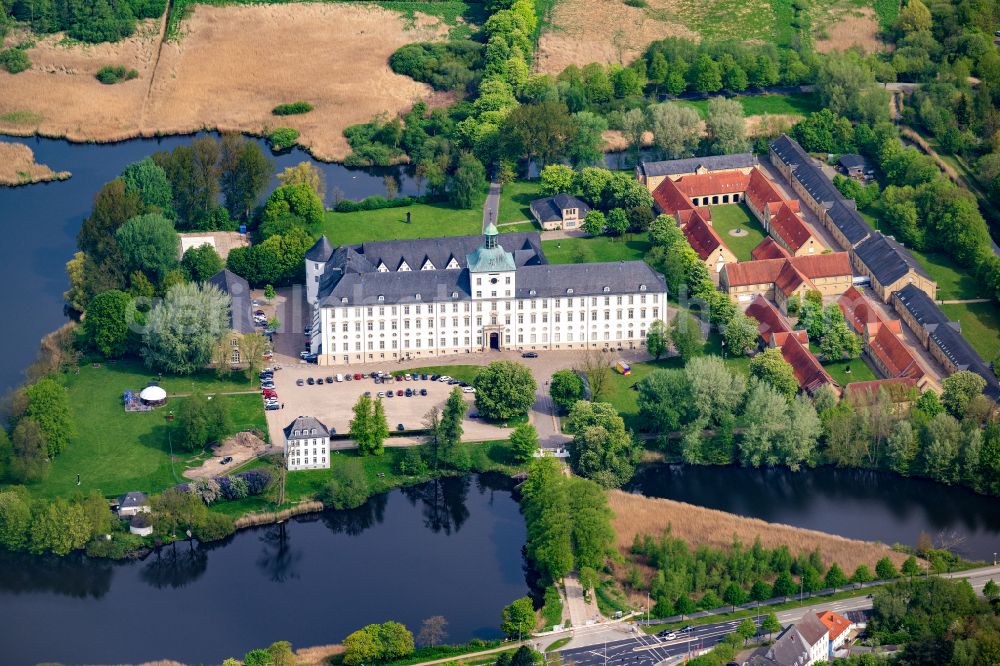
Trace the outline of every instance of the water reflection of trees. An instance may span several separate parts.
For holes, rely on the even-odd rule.
[[[183,587],[195,581],[206,572],[208,560],[208,548],[190,541],[173,543],[155,550],[147,559],[140,573],[140,579],[157,589]]]
[[[16,593],[50,592],[74,598],[89,598],[100,599],[110,590],[114,564],[105,560],[90,559],[81,553],[74,553],[65,557],[47,556],[33,556],[15,553],[0,549],[0,591]]]
[[[334,533],[341,533],[351,536],[357,536],[376,524],[383,522],[389,494],[383,493],[372,497],[361,506],[355,509],[334,511],[325,511],[319,516],[323,523]]]
[[[257,567],[273,582],[284,582],[288,580],[298,578],[297,566],[301,561],[303,555],[301,550],[292,548],[287,528],[287,521],[265,528],[259,539],[263,546],[261,552],[256,561]]]
[[[445,478],[403,489],[402,493],[414,506],[421,504],[425,527],[436,533],[441,532],[449,534],[458,531],[469,517],[469,513],[466,503],[471,483],[471,477]]]

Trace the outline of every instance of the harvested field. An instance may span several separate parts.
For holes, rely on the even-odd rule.
[[[69,171],[55,172],[49,166],[36,163],[33,152],[30,147],[19,143],[0,142],[0,185],[11,185],[9,186],[68,179],[71,175]]]
[[[0,132],[23,135],[38,134],[80,141],[114,141],[140,136],[188,133],[208,128],[261,134],[269,127],[290,126],[302,132],[299,142],[321,160],[341,160],[349,151],[341,131],[348,125],[367,121],[380,112],[393,115],[408,108],[415,100],[430,97],[430,87],[393,73],[387,65],[388,56],[403,44],[446,36],[448,26],[435,18],[416,13],[414,20],[376,6],[350,3],[221,6],[198,5],[184,24],[181,40],[160,45],[159,23],[146,21],[134,37],[114,44],[59,46],[61,34],[43,38],[28,52],[34,67],[16,76],[0,71]],[[93,77],[97,70],[108,63],[136,68],[140,78],[111,86],[102,85]],[[314,104],[315,110],[308,114],[278,118],[270,114],[275,105],[302,99]]]
[[[866,53],[873,53],[883,50],[885,45],[878,36],[879,26],[874,10],[866,8],[841,15],[837,19],[823,24],[824,38],[815,40],[815,49],[819,52],[828,52],[836,50],[847,50],[853,47],[858,47]]]
[[[852,572],[859,564],[865,564],[872,568],[881,557],[888,556],[899,566],[907,556],[893,551],[887,545],[850,539],[821,532],[772,523],[665,499],[649,498],[612,489],[609,493],[609,505],[616,515],[613,523],[617,536],[617,544],[622,553],[627,553],[637,535],[659,536],[670,525],[673,535],[686,541],[692,546],[705,545],[720,548],[728,548],[735,537],[748,546],[759,536],[764,547],[769,548],[785,545],[795,554],[819,548],[826,566],[835,561],[847,572]]]
[[[594,62],[627,64],[633,60],[653,41],[670,36],[697,38],[698,34],[677,20],[676,0],[650,0],[647,8],[630,7],[619,0],[562,0],[556,4],[551,17],[551,26],[544,30],[540,39],[536,67],[542,72],[556,74],[571,64],[583,65]]]

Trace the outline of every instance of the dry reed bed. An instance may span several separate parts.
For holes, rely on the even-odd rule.
[[[873,9],[867,8],[854,9],[833,20],[825,21],[826,17],[818,17],[822,20],[814,21],[814,25],[822,25],[825,33],[824,38],[815,40],[815,47],[817,51],[822,53],[838,50],[847,50],[854,47],[858,47],[866,53],[874,53],[884,50],[885,45],[879,37],[879,25]]]
[[[234,528],[241,529],[256,526],[275,523],[287,520],[294,516],[303,514],[323,511],[324,507],[323,503],[318,501],[306,501],[298,504],[288,509],[276,512],[253,513],[244,515],[234,521]]]
[[[35,66],[17,76],[0,71],[0,133],[62,137],[75,141],[111,142],[140,136],[188,133],[208,129],[261,133],[269,127],[290,126],[301,131],[300,142],[319,159],[336,160],[345,157],[349,149],[341,133],[346,126],[367,121],[380,112],[393,115],[432,93],[429,87],[393,73],[387,63],[390,54],[406,43],[443,37],[447,28],[435,18],[418,15],[413,24],[399,14],[375,6],[350,3],[219,6],[198,5],[182,26],[184,33],[179,41],[164,44],[157,62],[159,23],[146,21],[134,37],[114,44],[60,46],[60,34],[41,39],[28,53]],[[140,78],[107,87],[93,78],[97,70],[108,63],[137,69]],[[309,114],[279,118],[270,114],[276,104],[299,100],[309,100],[316,109]]]
[[[617,545],[622,552],[627,552],[637,536],[650,535],[658,538],[670,525],[673,535],[688,542],[692,547],[702,545],[723,548],[731,547],[734,537],[749,547],[758,536],[764,547],[772,549],[785,544],[793,554],[819,549],[825,565],[836,562],[850,575],[858,565],[864,564],[873,569],[876,562],[887,555],[899,566],[906,557],[883,544],[850,539],[817,531],[768,522],[671,500],[646,497],[614,490],[609,492],[609,505],[616,515],[613,522],[617,537]]]
[[[647,8],[630,7],[619,0],[561,0],[553,10],[550,27],[545,30],[540,38],[537,60],[538,71],[557,74],[570,64],[584,65],[591,62],[627,64],[636,58],[653,41],[671,36],[699,39],[699,35],[680,23],[651,17],[651,12],[661,16],[677,15],[676,0],[649,0]]]
[[[6,185],[13,186],[34,183],[68,179],[71,175],[69,171],[55,172],[49,166],[36,163],[33,152],[30,147],[19,143],[0,142],[0,185]]]

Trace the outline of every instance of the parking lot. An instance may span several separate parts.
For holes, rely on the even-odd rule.
[[[343,368],[331,369],[309,364],[297,364],[293,366],[284,366],[274,374],[275,389],[284,408],[266,412],[271,439],[275,444],[284,443],[282,429],[294,418],[300,415],[314,416],[339,434],[347,434],[352,414],[352,409],[359,396],[368,390],[374,399],[380,391],[404,391],[404,396],[385,397],[383,401],[390,430],[396,432],[401,423],[406,430],[422,428],[425,415],[434,406],[442,407],[454,386],[428,380],[402,381],[378,384],[370,377],[365,379],[327,383],[327,378],[347,371]],[[463,441],[484,441],[508,438],[511,430],[466,417],[464,425]],[[392,437],[385,443],[389,446],[403,446],[422,442],[419,436]],[[464,394],[470,413],[475,413],[474,394]],[[331,448],[350,448],[352,444],[345,440],[334,440]],[[428,394],[405,397],[406,388],[418,390],[426,389]],[[378,371],[378,366],[350,368],[355,373]],[[307,384],[308,378],[323,378],[323,383]],[[381,369],[400,373],[399,369],[386,367]],[[303,380],[303,385],[298,386],[298,379]]]

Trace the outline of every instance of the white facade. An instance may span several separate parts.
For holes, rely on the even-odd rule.
[[[472,299],[432,301],[425,303],[314,307],[313,330],[319,332],[319,363],[323,365],[475,353],[492,349],[537,350],[603,348],[632,349],[642,347],[651,322],[666,318],[666,293],[648,293],[636,284],[636,293],[593,296],[574,296],[570,288],[565,296],[548,298],[513,298],[513,285],[505,285],[506,275],[492,274],[474,280],[498,278],[498,285],[482,284],[484,296]]]
[[[285,453],[287,469],[291,471],[310,469],[322,469],[330,467],[330,439],[328,431],[323,427],[297,427],[299,422],[295,422],[285,430]]]

